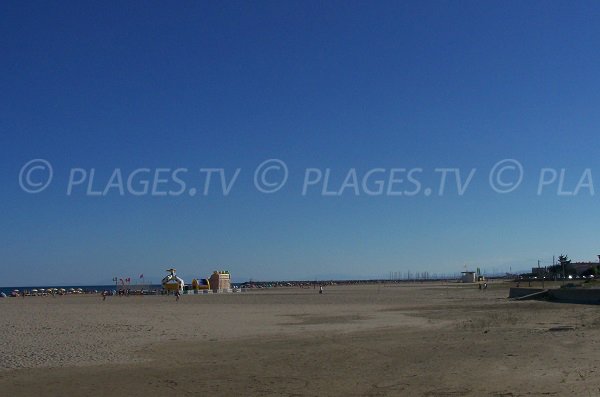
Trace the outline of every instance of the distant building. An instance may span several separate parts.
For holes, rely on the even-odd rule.
[[[461,278],[461,282],[464,283],[475,283],[477,280],[476,272],[472,271],[464,271],[460,273],[462,274]]]
[[[543,268],[533,268],[531,273],[535,276],[545,275],[556,274],[562,275],[563,273],[566,275],[591,275],[600,273],[600,255],[598,255],[599,261],[597,262],[576,262],[566,261],[563,263],[558,263],[552,266],[547,269]]]
[[[531,272],[534,276],[539,277],[547,276],[548,274],[548,272],[546,268],[544,267],[535,267],[537,268],[532,268],[532,270]]]
[[[575,263],[570,263],[569,266],[574,269],[578,276],[589,271],[598,271],[600,268],[600,263],[596,262],[573,262]]]

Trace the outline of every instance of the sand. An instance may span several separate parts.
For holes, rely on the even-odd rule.
[[[284,288],[218,295],[184,296],[176,303],[173,297],[154,296],[108,297],[105,302],[98,296],[27,297],[0,300],[0,395],[7,395],[122,395],[185,395],[192,394],[278,396],[595,396],[600,395],[600,310],[595,306],[529,301],[518,302],[506,300],[509,285],[497,284],[482,292],[472,286],[415,284],[407,285],[331,286],[321,295],[314,289]]]

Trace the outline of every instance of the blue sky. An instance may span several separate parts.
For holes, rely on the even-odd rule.
[[[207,275],[214,269],[229,269],[237,280],[335,277],[387,277],[390,271],[458,272],[466,265],[488,270],[527,269],[539,260],[549,265],[553,254],[568,253],[573,259],[592,260],[600,251],[596,237],[599,197],[583,188],[577,196],[556,195],[556,183],[536,195],[541,168],[566,168],[566,188],[572,190],[586,168],[600,178],[597,155],[600,95],[599,4],[595,2],[271,2],[87,3],[3,2],[0,6],[1,95],[0,100],[0,187],[1,285],[13,285],[111,282],[112,277],[145,275],[157,281],[167,267],[175,266],[184,277]],[[331,182],[339,186],[352,167],[361,175],[373,168],[421,168],[421,190],[415,197],[353,195],[321,196],[319,184],[302,196],[305,168],[331,169]],[[89,197],[83,184],[66,193],[71,168],[96,169],[95,185],[102,191],[116,167],[126,175],[139,168],[187,168],[185,195],[161,197],[111,194]],[[253,185],[253,172],[261,162],[274,158],[285,161],[290,175],[285,187],[273,194],[259,193]],[[517,159],[524,168],[523,184],[507,195],[490,190],[487,174],[502,159]],[[18,172],[29,160],[46,159],[55,171],[51,185],[36,195],[22,191]],[[228,178],[241,169],[230,194],[188,195],[187,189],[202,187],[200,168],[223,168]],[[436,168],[458,168],[463,178],[475,167],[476,173],[464,196],[451,189],[438,196]],[[422,193],[427,186],[435,191],[430,197]]]

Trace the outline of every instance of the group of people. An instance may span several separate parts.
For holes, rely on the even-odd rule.
[[[103,291],[101,294],[103,302],[104,301],[105,301],[107,296],[111,295],[115,295],[115,294],[108,291]],[[174,294],[177,302],[179,300],[181,294],[179,290],[177,290]],[[121,296],[121,295],[125,296],[129,296],[129,291],[126,293],[121,294],[121,291],[119,291],[118,295]]]

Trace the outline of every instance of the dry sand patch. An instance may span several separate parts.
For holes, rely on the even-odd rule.
[[[69,394],[99,396],[110,394],[149,395],[207,393],[221,395],[460,396],[503,396],[600,395],[599,370],[600,317],[595,306],[558,304],[543,302],[510,302],[505,299],[508,290],[496,287],[483,293],[472,288],[415,286],[403,287],[360,286],[328,288],[322,296],[311,290],[274,290],[227,296],[185,297],[177,304],[170,297],[114,298],[104,303],[92,297],[48,301],[43,298],[19,301],[10,300],[0,303],[0,310],[12,316],[3,318],[5,331],[0,344],[5,369],[0,372],[0,389],[11,395],[26,395],[43,390],[46,395]],[[13,370],[15,363],[25,368]]]

